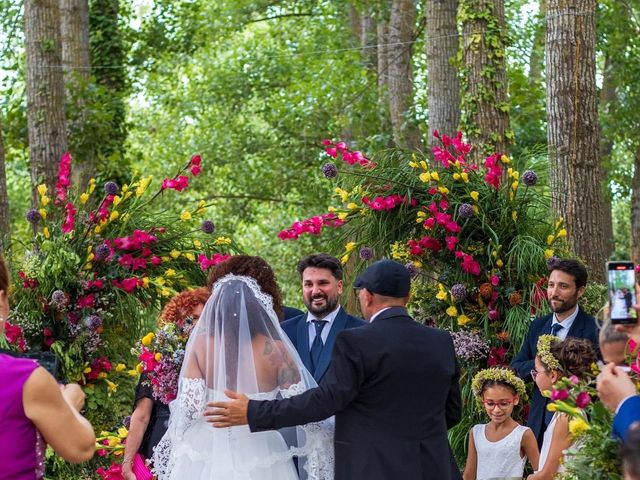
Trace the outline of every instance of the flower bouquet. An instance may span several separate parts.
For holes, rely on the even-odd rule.
[[[186,345],[191,331],[194,325],[192,317],[188,317],[182,322],[164,324],[156,333],[150,332],[141,339],[137,348],[132,350],[140,361],[134,373],[140,373],[145,375],[145,380],[151,386],[154,398],[166,404],[176,398],[177,393],[179,373],[184,359]]]

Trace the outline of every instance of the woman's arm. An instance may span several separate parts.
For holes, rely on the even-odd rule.
[[[540,454],[535,436],[531,429],[527,429],[524,434],[522,440],[521,447],[522,451],[528,460],[531,466],[534,471],[538,469],[539,463],[539,458]]]
[[[132,462],[135,455],[139,449],[150,420],[153,408],[153,400],[149,398],[141,398],[137,403],[134,411],[131,416],[130,427],[126,442],[122,466],[123,474],[126,480],[135,479],[132,472]]]
[[[45,440],[61,457],[72,463],[78,463],[88,460],[93,456],[95,449],[95,436],[91,424],[78,412],[84,403],[84,393],[77,384],[66,385],[62,390],[53,377],[44,369],[40,367],[33,372],[25,384],[23,390],[23,402],[25,414],[34,424]]]
[[[473,438],[473,428],[469,430],[468,454],[463,475],[463,480],[476,480],[477,468],[477,454]]]
[[[559,468],[563,452],[571,446],[571,439],[568,427],[568,417],[562,413],[557,419],[551,442],[550,450],[542,470],[528,477],[528,480],[552,480]]]

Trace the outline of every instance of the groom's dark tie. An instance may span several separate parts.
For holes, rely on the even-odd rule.
[[[551,335],[557,336],[559,331],[563,329],[565,327],[559,323],[555,323],[557,324],[553,324],[551,328]]]
[[[328,323],[327,320],[312,320],[315,327],[315,337],[310,350],[312,373],[314,372],[318,364],[324,345],[321,334],[326,324]]]

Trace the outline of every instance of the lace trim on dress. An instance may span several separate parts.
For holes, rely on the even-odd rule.
[[[223,284],[233,280],[238,280],[244,282],[252,291],[260,302],[268,309],[273,309],[273,300],[271,296],[262,291],[256,279],[246,276],[231,274],[227,274],[215,282],[212,292],[212,296],[220,289]]]

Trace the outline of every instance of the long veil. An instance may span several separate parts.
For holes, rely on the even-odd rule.
[[[188,341],[179,380],[177,397],[170,405],[171,415],[167,432],[155,450],[153,461],[159,480],[174,479],[221,479],[282,480],[299,478],[292,459],[296,456],[300,478],[311,480],[331,480],[333,476],[333,423],[328,421],[280,430],[251,433],[247,426],[215,429],[205,421],[203,413],[207,402],[226,399],[224,389],[243,392],[253,399],[277,399],[299,394],[317,385],[311,374],[307,371],[289,339],[280,327],[270,296],[262,292],[254,278],[229,274],[218,280]]]

